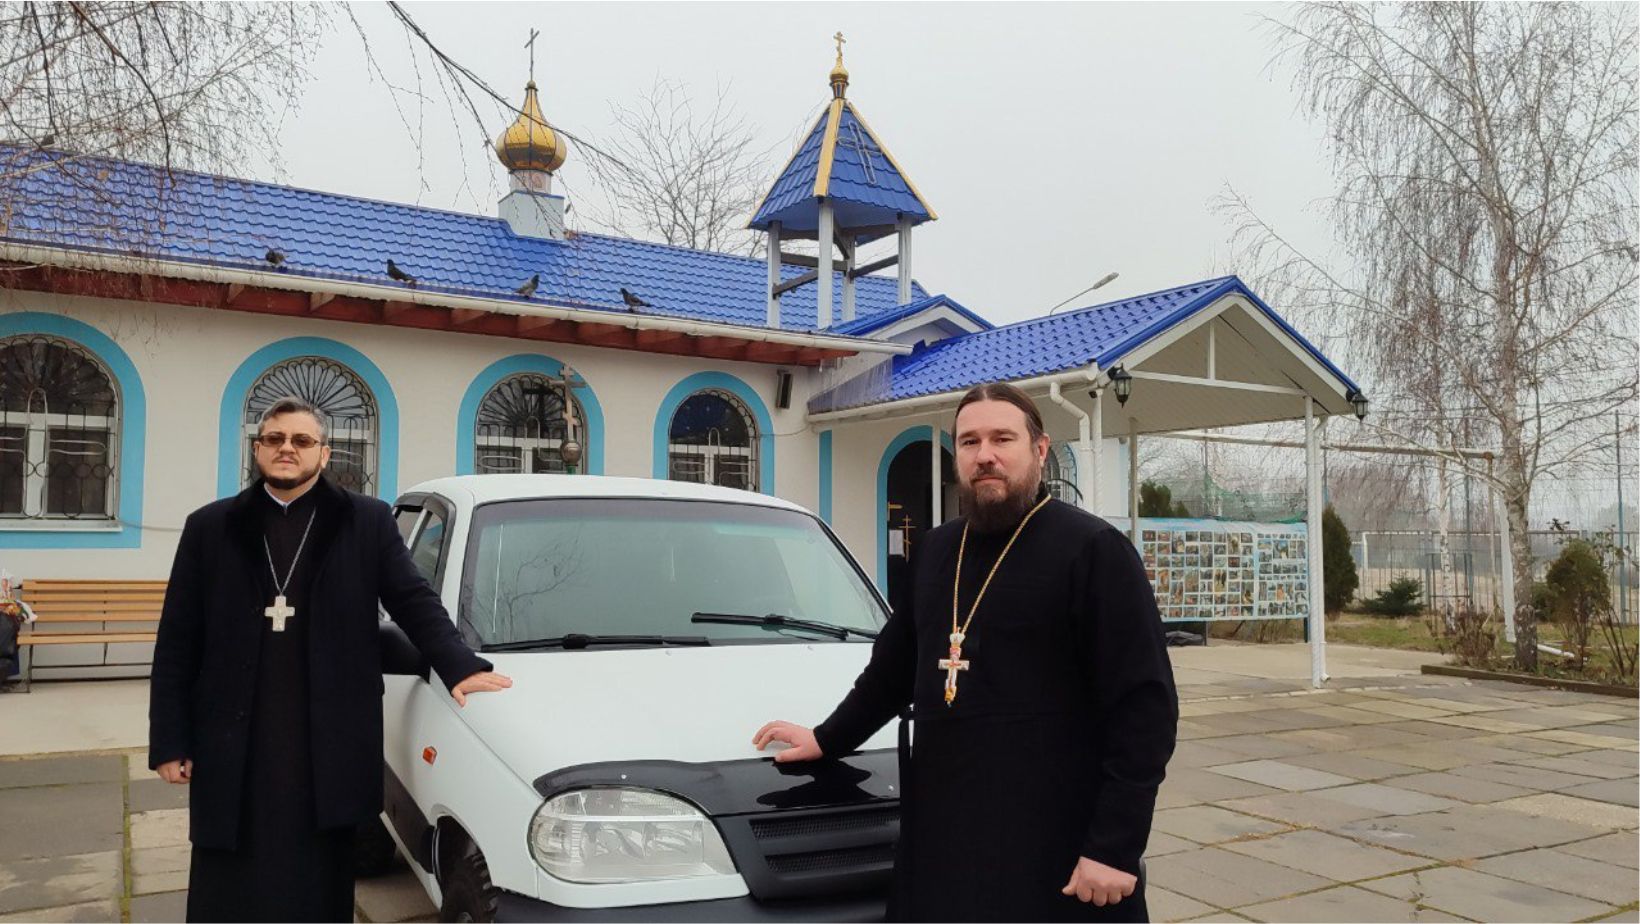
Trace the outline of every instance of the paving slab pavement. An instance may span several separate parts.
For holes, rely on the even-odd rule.
[[[1429,859],[1365,845],[1327,832],[1306,829],[1224,844],[1224,849],[1323,877],[1336,882],[1351,882],[1403,872],[1432,865]]]
[[[0,913],[11,913],[38,908],[118,901],[122,893],[121,856],[117,849],[98,853],[28,858],[0,862]]]
[[[1265,922],[1409,922],[1443,922],[1468,920],[1443,912],[1354,886],[1345,885],[1284,899],[1247,906],[1242,909],[1251,920]]]
[[[1448,866],[1364,882],[1363,888],[1479,921],[1504,922],[1576,921],[1610,912],[1611,905],[1548,888],[1540,882],[1523,882],[1464,868]]]
[[[1306,791],[1351,784],[1357,782],[1354,778],[1327,772],[1296,764],[1273,760],[1257,760],[1225,765],[1211,768],[1211,772],[1282,790],[1293,791]]]
[[[1331,689],[1308,691],[1308,653],[1304,646],[1213,646],[1173,651],[1187,733],[1162,789],[1148,857],[1154,921],[1432,921],[1464,919],[1633,920],[1639,897],[1640,814],[1631,797],[1640,768],[1635,702],[1509,684],[1419,675],[1425,655],[1330,646]],[[15,824],[0,830],[0,920],[180,920],[186,906],[186,788],[159,783],[145,765],[145,682],[38,683],[33,693],[5,698],[6,722],[0,725],[0,816]],[[431,920],[435,912],[404,866],[388,876],[360,882],[356,896],[361,921]]]
[[[1217,847],[1206,847],[1198,850],[1172,854],[1147,861],[1149,880],[1164,888],[1222,909],[1228,909],[1322,888],[1332,883],[1323,877]]]
[[[1519,881],[1545,883],[1557,890],[1613,905],[1624,905],[1634,900],[1636,881],[1635,869],[1606,863],[1553,849],[1542,848],[1480,860],[1472,868],[1486,873]]]

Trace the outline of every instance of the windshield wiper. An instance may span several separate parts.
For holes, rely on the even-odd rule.
[[[556,648],[568,650],[578,650],[597,645],[664,646],[672,645],[687,646],[708,646],[712,644],[709,638],[702,636],[640,635],[593,635],[573,633],[556,637],[488,644],[481,646],[481,652],[504,652]]]
[[[779,614],[756,615],[697,612],[691,615],[691,623],[710,623],[764,626],[774,628],[791,628],[802,629],[830,635],[840,640],[846,640],[851,634],[871,639],[877,638],[877,632],[840,625],[791,617]]]

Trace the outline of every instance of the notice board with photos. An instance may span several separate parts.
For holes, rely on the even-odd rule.
[[[1308,616],[1309,586],[1308,557],[1308,531],[1304,523],[1280,524],[1189,519],[1140,519],[1138,545],[1164,621],[1193,621],[1302,618]],[[1105,518],[1127,535],[1127,518]]]

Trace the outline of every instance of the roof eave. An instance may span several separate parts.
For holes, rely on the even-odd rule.
[[[813,348],[893,355],[910,354],[910,346],[869,339],[657,315],[622,314],[555,304],[523,304],[512,300],[454,294],[314,276],[297,275],[156,258],[111,254],[95,251],[0,240],[0,261],[23,262],[81,270],[166,277],[202,282],[250,286],[326,295],[342,295],[429,307],[534,317],[645,330],[665,331]]]
[[[927,395],[911,396],[891,401],[862,405],[808,414],[807,419],[811,424],[853,420],[895,417],[927,412],[931,409],[954,403],[969,391],[972,385],[961,388]],[[1096,362],[1044,374],[1011,383],[1027,392],[1048,387],[1055,383],[1064,384],[1095,383],[1101,375],[1101,368]]]

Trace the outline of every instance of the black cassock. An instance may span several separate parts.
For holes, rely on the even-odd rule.
[[[324,538],[335,528],[336,511],[311,489],[285,509],[264,493],[254,509],[271,552],[273,569],[264,558],[259,576],[263,599],[271,604],[275,598],[274,568],[281,582],[290,573],[285,597],[297,614],[286,621],[284,631],[274,632],[272,620],[263,618],[250,722],[237,850],[193,847],[187,912],[189,921],[352,921],[354,904],[353,827],[318,829],[311,749],[309,627],[313,614],[311,588]],[[299,558],[295,557],[305,532],[308,538]]]
[[[1156,795],[1174,746],[1179,707],[1154,594],[1136,551],[1125,536],[1092,514],[1054,500],[1034,515],[997,571],[967,633],[956,701],[947,707],[940,659],[946,658],[952,621],[952,593],[963,521],[933,529],[914,551],[908,604],[890,618],[854,688],[815,734],[828,756],[851,752],[910,704],[914,713],[914,747],[903,773],[902,830],[889,913],[890,920],[1122,921],[1147,919],[1142,893],[1103,908],[1060,894],[1081,856],[1136,874],[1150,830]],[[962,567],[959,617],[965,620],[981,585],[1013,531],[969,535]]]

